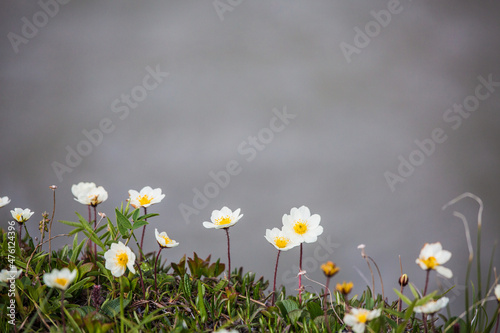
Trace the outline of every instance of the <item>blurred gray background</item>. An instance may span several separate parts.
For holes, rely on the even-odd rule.
[[[41,213],[52,209],[52,193],[48,185],[58,185],[56,219],[76,220],[75,211],[86,214],[86,208],[72,199],[71,184],[91,180],[109,191],[109,199],[97,209],[113,217],[115,207],[128,198],[128,190],[149,186],[162,188],[167,198],[148,210],[161,215],[150,220],[146,251],[157,251],[153,228],[165,231],[181,245],[164,253],[168,261],[178,261],[183,254],[219,257],[226,263],[225,232],[205,229],[201,223],[209,219],[212,211],[225,205],[243,210],[244,218],[230,230],[232,245],[232,265],[272,279],[277,251],[263,238],[266,228],[281,227],[281,217],[293,207],[305,205],[321,216],[324,233],[318,243],[304,245],[305,270],[311,279],[325,281],[318,266],[328,258],[342,268],[333,281],[354,280],[356,294],[363,292],[369,272],[356,247],[362,242],[382,270],[387,295],[392,301],[399,273],[398,254],[411,281],[423,288],[425,273],[414,263],[424,243],[439,241],[454,254],[448,265],[456,275],[450,281],[432,278],[430,287],[458,285],[450,295],[454,309],[463,307],[463,288],[467,255],[463,224],[452,215],[454,208],[468,216],[474,240],[477,205],[469,198],[442,212],[441,207],[466,190],[484,199],[483,262],[487,266],[491,249],[499,234],[500,160],[500,86],[478,87],[483,100],[474,99],[480,77],[500,82],[499,3],[492,1],[344,1],[180,1],[41,1],[4,1],[0,6],[1,161],[0,196],[8,195],[13,201],[0,211],[3,226],[10,218],[10,208],[30,208],[36,213],[28,223],[29,232],[36,236]],[[278,281],[294,290],[298,248],[281,255]],[[232,159],[239,165],[239,173],[230,177],[229,184],[213,187],[211,173],[220,173]],[[417,167],[390,186],[385,172],[397,175],[401,157],[408,161],[411,156]],[[426,142],[439,127],[446,139],[425,156],[414,141]],[[208,190],[210,194],[203,206],[194,207],[195,192]],[[475,112],[453,113],[453,104],[472,103]],[[67,164],[68,149],[88,155]],[[285,111],[292,117],[285,123],[272,119]],[[194,209],[189,217],[183,216],[180,206]],[[71,228],[55,223],[58,232],[68,232]],[[94,144],[84,135],[86,131],[94,134]],[[155,81],[149,72],[162,72]],[[319,286],[307,281],[310,291]],[[57,247],[70,240],[57,239]]]

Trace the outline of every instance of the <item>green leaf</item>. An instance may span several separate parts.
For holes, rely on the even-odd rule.
[[[288,313],[294,310],[298,309],[298,305],[295,301],[287,299],[287,300],[278,301],[276,304],[280,309],[282,313],[282,316],[285,317],[289,314]]]
[[[74,227],[81,227],[81,223],[77,222],[67,221],[63,220],[59,220],[58,222]]]
[[[86,277],[88,278],[85,278],[72,285],[67,289],[65,293],[72,293],[72,292],[81,288],[82,288],[83,285],[91,279],[91,277]]]
[[[142,220],[139,221],[135,222],[131,228],[131,230],[135,230],[141,227],[142,226],[150,224],[146,221]]]
[[[100,312],[110,317],[115,317],[115,316],[120,314],[120,298],[115,298],[117,299],[110,300],[104,303],[101,308]],[[124,308],[130,303],[130,299],[123,299],[123,304]]]
[[[324,313],[320,305],[321,304],[319,304],[315,302],[308,302],[306,305],[312,319],[314,320],[317,316],[324,315]]]
[[[201,322],[204,323],[206,322],[208,316],[207,313],[205,306],[204,299],[205,292],[205,288],[201,282],[202,281],[198,280],[198,292],[196,298],[195,303],[200,315]]]
[[[137,221],[139,217],[140,211],[139,207],[138,209],[135,209],[132,214],[132,219],[133,221]]]
[[[125,236],[128,234],[128,230],[132,228],[132,225],[128,219],[117,209],[115,209],[117,220],[117,225],[121,235]]]
[[[413,302],[411,300],[404,295],[399,292],[401,291],[398,291],[398,290],[394,288],[395,289],[393,289],[396,294],[397,294],[399,298],[408,305],[409,305]]]
[[[301,309],[295,309],[289,312],[288,311],[288,316],[291,322],[295,325],[298,319],[299,319],[303,312]]]
[[[191,282],[188,274],[185,274],[183,278],[183,286],[185,297],[189,299],[191,295]]]

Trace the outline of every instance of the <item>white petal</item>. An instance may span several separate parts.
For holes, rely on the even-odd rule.
[[[320,215],[316,214],[315,214],[310,217],[309,217],[308,221],[311,228],[315,228],[319,226],[321,219]]]
[[[205,221],[204,223],[203,221],[203,226],[206,228],[216,228],[216,225],[213,223]]]
[[[311,216],[309,208],[305,206],[301,206],[298,210],[302,216],[303,219],[307,219]]]
[[[451,270],[445,267],[441,266],[437,266],[435,269],[437,273],[445,277],[446,278],[452,278],[453,276],[453,274]]]
[[[441,265],[445,263],[451,259],[452,253],[451,252],[446,250],[441,250],[443,251],[438,252],[435,257],[438,264],[439,263]]]

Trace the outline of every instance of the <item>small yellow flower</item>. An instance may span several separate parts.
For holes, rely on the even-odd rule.
[[[337,273],[339,272],[340,268],[336,266],[333,262],[329,261],[321,265],[321,268],[326,276],[328,277],[332,277],[333,276]]]
[[[125,245],[120,241],[116,243],[111,244],[111,248],[103,255],[106,260],[105,265],[106,269],[110,270],[113,276],[118,277],[122,276],[125,272],[127,267],[131,272],[135,274],[134,264],[136,257],[129,247]]]
[[[60,271],[56,269],[52,270],[52,272],[44,274],[43,279],[44,283],[48,286],[52,288],[56,287],[57,288],[65,291],[68,287],[75,279],[77,274],[77,270],[70,271],[68,268],[64,268]]]
[[[169,238],[166,232],[164,232],[158,233],[158,231],[155,227],[155,236],[158,243],[160,247],[165,248],[175,247],[179,245],[179,243]]]
[[[343,283],[342,284],[338,283],[336,285],[336,290],[344,295],[348,295],[351,291],[353,287],[353,282],[349,282],[343,281]]]
[[[447,278],[451,278],[453,275],[451,270],[442,266],[441,265],[447,262],[452,256],[451,252],[442,249],[442,246],[440,242],[432,243],[433,244],[426,243],[421,250],[419,257],[416,259],[416,263],[424,270],[436,270],[437,273]]]

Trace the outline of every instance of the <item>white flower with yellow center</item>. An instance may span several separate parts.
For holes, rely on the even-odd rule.
[[[298,238],[295,234],[281,230],[277,228],[271,229],[266,229],[266,233],[264,237],[277,249],[281,251],[286,251],[296,246],[300,245],[300,242]]]
[[[494,289],[494,293],[498,301],[500,302],[500,284],[497,284]]]
[[[17,279],[20,275],[22,272],[22,270],[14,270],[16,271],[11,270],[9,271],[5,269],[2,269],[0,272],[0,281],[6,283],[13,279]]]
[[[71,189],[76,201],[80,202],[81,204],[95,206],[107,200],[108,194],[106,190],[101,186],[97,187],[95,183],[91,182],[80,182],[79,184],[73,185]]]
[[[439,311],[446,306],[449,302],[449,298],[445,297],[443,297],[439,299],[435,301],[436,300],[431,300],[425,304],[420,306],[415,306],[414,308],[414,312],[418,313],[433,314]]]
[[[305,206],[301,206],[300,208],[295,208],[295,207],[291,209],[290,215],[284,214],[282,219],[283,225],[283,229],[296,235],[301,243],[303,242],[310,243],[316,242],[318,236],[323,233],[323,227],[319,225],[321,220],[321,216],[317,214],[311,215],[309,208]]]
[[[233,212],[229,208],[225,206],[220,210],[215,210],[212,212],[211,219],[212,222],[206,222],[208,221],[203,222],[203,227],[208,228],[223,229],[228,228],[237,223],[243,216],[243,214],[240,215],[240,210],[239,208]]]
[[[136,257],[129,247],[125,245],[120,241],[116,243],[111,244],[111,248],[104,255],[105,261],[105,268],[111,271],[112,275],[116,277],[122,276],[125,272],[127,267],[131,272],[135,274],[134,264]]]
[[[2,197],[0,197],[0,208],[10,203],[11,200],[6,196]]]
[[[370,311],[365,309],[359,308],[352,308],[350,313],[345,315],[344,319],[344,323],[352,328],[353,332],[357,333],[361,333],[365,331],[365,327],[368,321],[370,321],[380,316],[381,312],[381,309],[378,309]]]
[[[437,273],[447,278],[452,278],[453,274],[451,270],[442,266],[441,265],[447,262],[452,256],[451,252],[442,249],[442,246],[440,242],[432,243],[433,244],[426,243],[421,250],[419,257],[416,259],[416,263],[424,270],[436,270]]]
[[[130,203],[134,208],[147,207],[153,204],[161,202],[165,196],[160,188],[153,189],[149,186],[145,186],[140,192],[133,190],[128,190]]]
[[[16,208],[13,210],[11,210],[12,217],[19,223],[23,223],[29,220],[29,219],[34,213],[35,212],[31,212],[30,209],[26,209]]]
[[[175,247],[179,245],[180,244],[176,241],[169,238],[166,232],[164,232],[158,233],[158,231],[155,227],[155,233],[156,239],[160,247],[165,248]]]
[[[77,274],[77,270],[70,271],[67,267],[60,270],[60,271],[56,269],[52,270],[52,272],[44,274],[43,279],[44,283],[48,286],[52,288],[57,288],[65,291],[68,287],[75,279]]]

